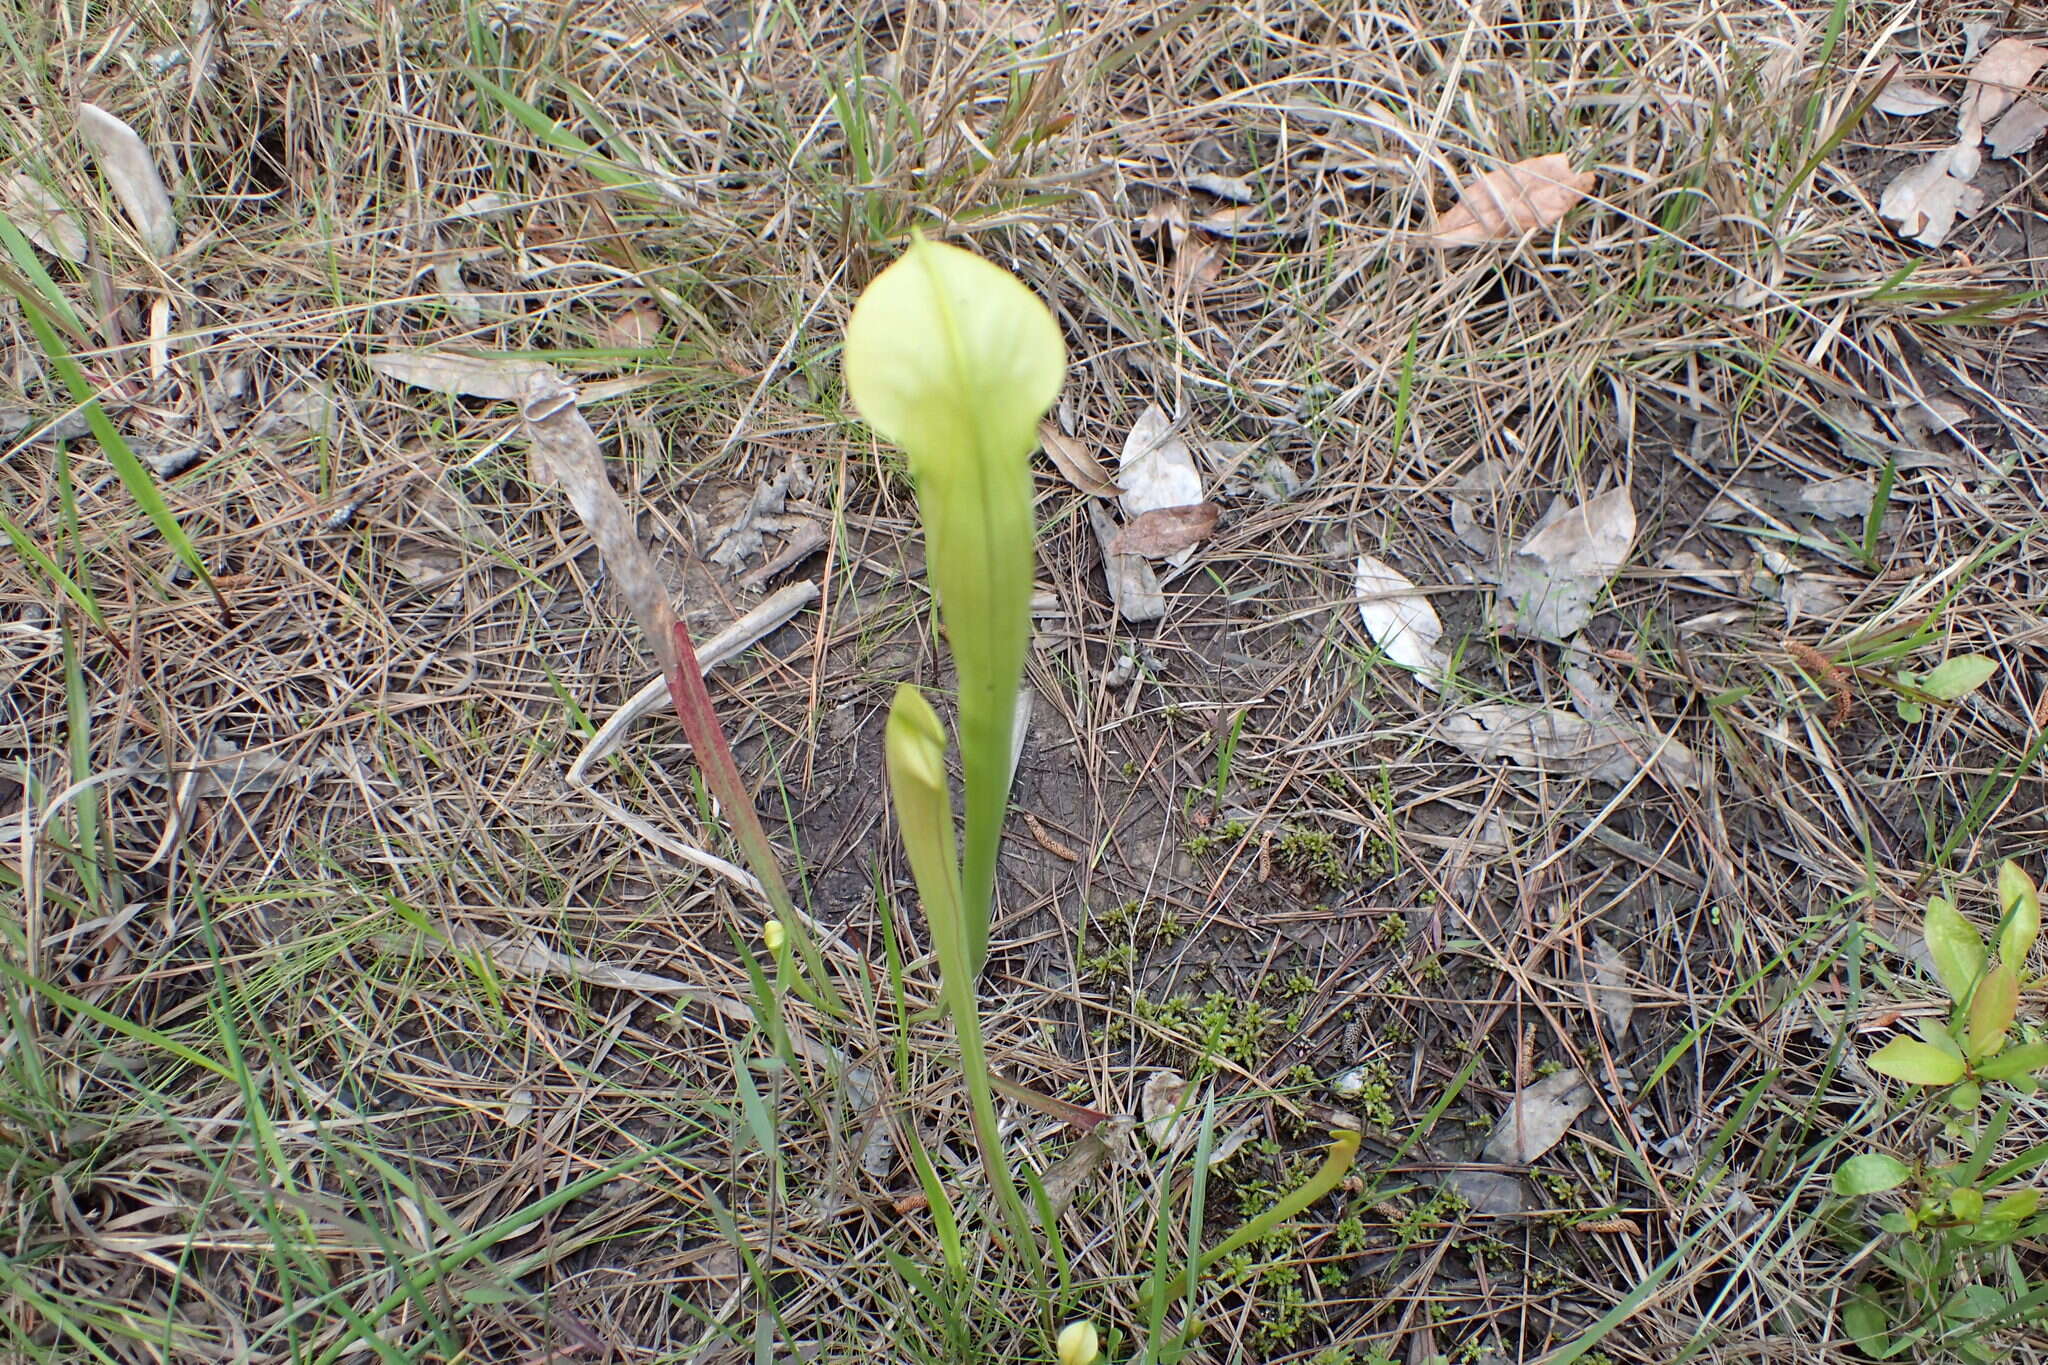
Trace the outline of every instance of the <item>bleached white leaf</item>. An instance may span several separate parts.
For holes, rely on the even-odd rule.
[[[447,394],[495,399],[520,399],[530,378],[550,368],[543,362],[510,356],[476,356],[433,350],[383,352],[367,357],[366,363],[375,372],[421,389]]]
[[[1169,1070],[1153,1072],[1142,1088],[1140,1098],[1140,1115],[1146,1134],[1155,1147],[1168,1150],[1178,1143],[1184,1132],[1190,1107],[1187,1102],[1188,1082],[1176,1072]]]
[[[1504,1165],[1523,1165],[1535,1161],[1561,1141],[1579,1115],[1590,1105],[1594,1094],[1578,1068],[1567,1068],[1525,1087],[1511,1100],[1485,1146],[1484,1155],[1491,1162]]]
[[[1353,582],[1361,617],[1369,635],[1391,661],[1413,672],[1418,683],[1432,691],[1439,690],[1448,659],[1439,644],[1442,631],[1440,620],[1426,597],[1399,571],[1375,557],[1359,555]]]
[[[1875,500],[1875,483],[1868,475],[1850,475],[1809,484],[1799,489],[1797,496],[1798,506],[1823,520],[1866,516]]]
[[[1439,725],[1439,736],[1483,763],[1510,762],[1520,767],[1595,780],[1618,786],[1629,783],[1647,763],[1654,778],[1676,790],[1697,784],[1698,762],[1686,745],[1625,721],[1593,722],[1566,710],[1518,703],[1489,703],[1470,706],[1446,716]]]
[[[1128,434],[1119,458],[1118,483],[1124,490],[1118,502],[1126,520],[1157,509],[1187,506],[1205,501],[1202,480],[1187,442],[1174,432],[1170,418],[1160,406],[1150,405],[1141,413]],[[1196,550],[1193,545],[1166,559],[1176,569],[1186,567]]]
[[[1636,518],[1629,489],[1624,485],[1576,507],[1555,507],[1509,557],[1502,574],[1502,593],[1514,608],[1516,633],[1559,642],[1576,633],[1593,614],[1593,602],[1624,564],[1635,539]]]
[[[1973,215],[1983,204],[1983,193],[1965,179],[1950,173],[1955,159],[1946,152],[1930,158],[1891,180],[1879,200],[1880,216],[1896,224],[1900,234],[1928,246],[1939,246],[1947,239],[1959,218]]]
[[[79,104],[76,121],[108,184],[145,245],[158,259],[170,255],[176,248],[177,228],[173,207],[154,159],[139,135],[125,122],[91,103]]]
[[[1228,1161],[1250,1140],[1259,1132],[1260,1122],[1256,1117],[1238,1125],[1225,1134],[1212,1146],[1207,1159],[1207,1166],[1212,1169],[1219,1167]]]
[[[1994,158],[2008,159],[2030,150],[2048,130],[2048,108],[2033,99],[2017,101],[1987,130],[1986,138]]]
[[[1877,112],[1902,117],[1916,117],[1947,108],[1951,101],[1913,82],[1895,79],[1887,84],[1872,106]]]
[[[73,264],[81,264],[87,259],[88,245],[86,236],[76,217],[40,182],[25,173],[16,173],[8,182],[7,211],[14,224],[30,242],[50,254]]]

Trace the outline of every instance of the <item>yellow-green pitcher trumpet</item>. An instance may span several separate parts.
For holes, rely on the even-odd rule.
[[[1000,831],[1009,789],[1015,702],[1028,642],[1035,536],[1030,462],[1039,423],[1062,387],[1066,347],[1049,309],[1012,274],[970,252],[917,237],[907,252],[872,281],[858,301],[845,333],[844,366],[849,393],[864,420],[907,455],[927,542],[927,564],[957,669],[966,833],[960,888],[969,962],[977,974],[984,963]]]

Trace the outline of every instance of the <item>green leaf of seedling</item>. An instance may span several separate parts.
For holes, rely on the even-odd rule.
[[[2002,920],[1999,936],[1999,956],[2017,971],[2023,968],[2040,931],[2040,900],[2035,882],[2015,861],[2007,860],[2000,865],[1997,884]]]
[[[2048,1043],[2029,1043],[2010,1048],[1979,1063],[1975,1070],[1985,1080],[2010,1080],[2048,1068]]]
[[[1883,1192],[1900,1186],[1910,1178],[1911,1170],[1906,1164],[1887,1154],[1871,1152],[1853,1157],[1834,1172],[1832,1182],[1835,1193],[1845,1196],[1863,1196]]]
[[[1969,1058],[1974,1060],[1990,1056],[2002,1047],[2016,1015],[2019,993],[2017,976],[2010,964],[2001,962],[1983,976],[1971,998],[1967,1019],[1965,1050]]]
[[[1843,1305],[1841,1312],[1843,1331],[1864,1354],[1875,1359],[1882,1359],[1892,1354],[1893,1345],[1887,1331],[1889,1319],[1881,1300],[1872,1292],[1866,1291]]]
[[[1929,899],[1923,926],[1923,935],[1938,979],[1953,1000],[1960,1002],[1968,999],[1984,969],[1985,949],[1981,937],[1948,900],[1937,896]]]
[[[1998,670],[1997,660],[1981,655],[1963,655],[1950,658],[1917,680],[1916,687],[1938,701],[1953,703],[1969,695],[1985,684]]]
[[[1869,1066],[1880,1073],[1911,1084],[1933,1087],[1950,1085],[1961,1079],[1966,1071],[1963,1059],[1916,1039],[1900,1037],[1894,1039],[1869,1058]]]
[[[1896,711],[1901,720],[1914,725],[1925,719],[1925,708],[1920,703],[1904,698],[1898,698],[1895,702]]]
[[[2038,1188],[2026,1188],[2003,1198],[1990,1208],[1988,1218],[1994,1221],[2015,1223],[2031,1217],[2041,1204],[2042,1193]]]
[[[1028,458],[1038,442],[1038,424],[1058,394],[1066,369],[1066,350],[1057,324],[1046,306],[1009,272],[971,253],[917,237],[905,255],[878,275],[860,296],[846,328],[843,360],[848,392],[865,421],[907,454],[927,541],[927,560],[957,669],[966,828],[961,887],[970,963],[978,973],[986,954],[987,916],[1011,774],[1011,744],[1017,693],[1027,646],[1034,557],[1033,479]]]
[[[1949,1100],[1951,1107],[1959,1111],[1967,1111],[1975,1109],[1982,1099],[1981,1086],[1975,1080],[1965,1080],[1950,1091]]]
[[[1984,1206],[1982,1193],[1975,1188],[1963,1187],[1951,1191],[1948,1200],[1949,1211],[1958,1220],[1967,1223],[1975,1223],[1982,1217]]]

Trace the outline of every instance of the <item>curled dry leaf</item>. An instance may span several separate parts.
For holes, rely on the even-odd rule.
[[[1083,492],[1099,497],[1119,497],[1125,491],[1113,482],[1093,453],[1084,443],[1063,433],[1051,420],[1041,422],[1039,430],[1042,447],[1053,464],[1068,481]]]
[[[143,141],[128,124],[93,104],[83,103],[78,106],[78,130],[91,149],[107,181],[144,245],[158,258],[169,256],[176,246],[177,230],[173,207],[154,160]]]
[[[1174,431],[1169,416],[1158,405],[1149,405],[1130,429],[1120,455],[1118,479],[1125,490],[1118,501],[1125,518],[1132,519],[1152,510],[1190,506],[1205,500],[1202,481],[1187,442]],[[1176,569],[1185,567],[1192,554],[1191,547],[1169,557],[1169,563]]]
[[[365,362],[376,373],[425,390],[452,395],[505,400],[521,398],[530,379],[551,369],[542,362],[510,356],[470,355],[432,350],[373,353]]]
[[[1939,246],[1945,241],[1959,218],[1973,216],[1983,204],[1984,194],[1965,179],[1952,174],[1955,159],[1948,153],[1940,153],[1899,175],[1885,189],[1879,203],[1880,216],[1896,224],[1901,235],[1929,246]]]
[[[1152,1074],[1142,1088],[1140,1098],[1140,1116],[1148,1138],[1157,1148],[1168,1149],[1176,1145],[1184,1134],[1188,1107],[1188,1082],[1176,1072],[1162,1069]]]
[[[1155,508],[1132,519],[1117,532],[1109,547],[1111,553],[1140,555],[1150,558],[1165,558],[1209,538],[1216,526],[1221,510],[1212,502],[1198,502],[1187,506]]]
[[[1579,1115],[1590,1105],[1594,1094],[1578,1068],[1567,1068],[1525,1087],[1511,1101],[1484,1148],[1486,1159],[1501,1165],[1523,1165],[1535,1161],[1561,1141]]]
[[[1097,504],[1089,503],[1086,508],[1091,526],[1103,551],[1105,581],[1111,599],[1124,621],[1141,623],[1162,619],[1166,613],[1166,602],[1157,574],[1150,563],[1141,555],[1116,553],[1110,548],[1117,535],[1117,526]]]
[[[1697,759],[1684,744],[1623,720],[1593,722],[1566,710],[1518,703],[1493,703],[1470,706],[1445,717],[1439,727],[1440,737],[1485,764],[1507,761],[1524,768],[1587,778],[1618,786],[1631,782],[1647,764],[1651,775],[1676,790],[1696,785],[1699,776]]]
[[[1456,205],[1443,216],[1429,240],[1437,246],[1459,246],[1508,239],[1556,225],[1597,183],[1595,172],[1572,172],[1569,157],[1555,152],[1490,171],[1465,186]]]
[[[30,242],[51,255],[73,264],[83,264],[87,257],[88,241],[78,221],[43,183],[24,173],[16,173],[8,182],[7,211],[14,224]]]
[[[1520,546],[1511,553],[1502,573],[1502,593],[1514,607],[1516,633],[1560,642],[1578,631],[1593,614],[1593,602],[1624,564],[1635,539],[1636,517],[1629,489],[1624,485],[1574,508],[1556,504]]]
[[[608,480],[596,435],[579,411],[575,389],[544,364],[529,378],[520,409],[536,473],[559,484],[596,544],[615,585],[644,634],[665,678],[677,673],[674,609],[650,555],[639,538],[633,517]]]
[[[1362,621],[1369,635],[1391,661],[1411,671],[1420,685],[1437,692],[1449,660],[1439,644],[1443,626],[1427,598],[1400,572],[1375,557],[1361,555],[1356,562],[1354,585]]]
[[[1942,110],[1950,104],[1949,100],[1911,81],[1894,79],[1887,84],[1872,105],[1877,112],[1900,117],[1916,117]]]

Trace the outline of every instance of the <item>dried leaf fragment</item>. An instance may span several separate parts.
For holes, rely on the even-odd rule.
[[[1566,710],[1518,703],[1489,703],[1470,706],[1446,716],[1438,727],[1440,737],[1485,764],[1507,761],[1524,768],[1587,778],[1618,786],[1631,782],[1647,764],[1651,776],[1675,790],[1691,786],[1698,781],[1698,761],[1685,744],[1623,720],[1593,722]]]
[[[138,134],[125,122],[91,103],[80,103],[77,114],[79,132],[93,152],[101,171],[146,248],[158,258],[169,256],[176,248],[177,230],[173,207],[152,155]]]
[[[1134,518],[1119,530],[1108,548],[1112,553],[1141,555],[1150,558],[1164,558],[1192,546],[1209,537],[1215,529],[1221,511],[1216,504],[1204,501],[1184,506],[1155,508]]]
[[[1178,1144],[1186,1129],[1189,1083],[1181,1076],[1172,1070],[1161,1070],[1152,1074],[1142,1088],[1140,1098],[1140,1114],[1147,1137],[1158,1148],[1169,1149]]]
[[[1041,445],[1048,457],[1064,477],[1078,489],[1097,497],[1119,497],[1125,491],[1111,481],[1107,472],[1086,445],[1061,431],[1052,421],[1048,420],[1040,424]]]
[[[1943,244],[1959,218],[1973,216],[1983,205],[1984,194],[1965,179],[1952,174],[1954,160],[1948,153],[1936,155],[1898,176],[1887,186],[1879,201],[1880,216],[1896,224],[1901,235],[1931,247]]]
[[[1174,431],[1171,419],[1157,404],[1148,406],[1134,423],[1120,452],[1118,478],[1124,490],[1118,503],[1127,521],[1159,508],[1184,507],[1204,501],[1202,480],[1187,442]],[[1184,568],[1192,553],[1190,548],[1168,558],[1174,568]]]
[[[1893,80],[1887,84],[1871,106],[1878,112],[1900,117],[1916,117],[1942,110],[1950,104],[1949,100],[1911,81]]]
[[[15,225],[30,242],[51,255],[73,264],[83,264],[87,257],[88,241],[78,221],[46,186],[25,173],[16,173],[8,182],[7,206],[9,215]]]
[[[1598,182],[1594,171],[1572,172],[1569,156],[1555,152],[1487,172],[1465,186],[1456,204],[1443,215],[1429,240],[1437,246],[1462,246],[1516,238],[1526,233],[1555,226]]]
[[[1579,1115],[1590,1105],[1593,1095],[1579,1068],[1567,1068],[1525,1087],[1510,1102],[1483,1150],[1488,1160],[1502,1165],[1523,1165],[1535,1161],[1561,1141]]]
[[[1502,593],[1514,607],[1514,629],[1521,634],[1560,642],[1577,632],[1592,616],[1594,601],[1625,563],[1635,538],[1636,516],[1626,484],[1576,507],[1556,506],[1509,556],[1502,575]]]
[[[377,373],[421,389],[452,395],[507,400],[520,398],[535,375],[552,372],[544,362],[503,355],[472,355],[427,349],[378,353],[367,357],[366,364]]]
[[[1974,146],[1980,139],[1985,126],[2024,92],[2033,78],[2048,61],[2048,49],[2016,38],[2004,38],[1992,44],[1971,70],[1963,102],[1959,128],[1960,140],[1963,145]]]
[[[1369,635],[1391,661],[1412,672],[1419,684],[1437,692],[1449,659],[1440,647],[1441,622],[1427,598],[1399,571],[1375,557],[1360,555],[1355,568],[1354,587],[1362,620]]]
[[[1596,935],[1591,938],[1590,950],[1582,967],[1585,979],[1593,986],[1593,997],[1611,1036],[1618,1042],[1626,1036],[1634,1010],[1634,997],[1628,986],[1628,967],[1623,955],[1603,937]]]
[[[1986,138],[1994,158],[2009,159],[2030,150],[2048,129],[2048,107],[2030,99],[2017,102],[1987,130]]]

